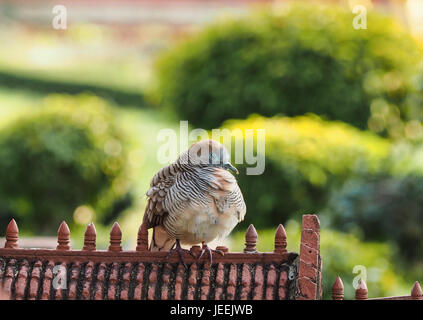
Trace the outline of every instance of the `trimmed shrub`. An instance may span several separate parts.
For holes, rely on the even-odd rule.
[[[404,118],[408,119],[419,107],[417,99],[406,99],[411,90],[408,79],[409,73],[421,60],[421,54],[414,40],[391,19],[375,13],[368,13],[368,30],[355,30],[351,24],[354,15],[345,9],[308,5],[291,5],[288,10],[266,10],[241,18],[220,22],[207,28],[190,39],[173,48],[159,59],[157,65],[157,82],[153,97],[165,107],[175,110],[180,118],[188,120],[197,126],[208,129],[220,126],[224,120],[232,118],[245,118],[253,112],[269,117],[278,114],[289,116],[303,115],[310,112],[326,117],[331,120],[341,120],[363,129],[368,127],[375,132],[386,133],[396,137],[404,134]]]
[[[390,154],[391,146],[390,142],[370,132],[362,131],[344,123],[326,121],[314,115],[291,118],[285,117],[266,118],[258,116],[252,116],[246,120],[234,120],[226,122],[223,127],[231,130],[240,128],[239,135],[247,129],[265,129],[265,155],[266,165],[264,173],[260,175],[246,175],[243,169],[237,178],[246,201],[248,213],[242,228],[253,221],[259,227],[268,227],[285,221],[294,215],[312,212],[317,212],[326,205],[330,193],[333,188],[339,188],[348,179],[352,177],[363,177],[389,171],[390,166],[387,160]],[[234,154],[231,159],[234,163]]]
[[[323,213],[333,227],[346,232],[358,231],[362,233],[365,239],[375,241],[389,241],[398,245],[400,256],[408,261],[420,262],[420,271],[423,264],[423,238],[421,230],[423,223],[423,176],[410,175],[401,178],[397,177],[382,176],[367,180],[357,179],[351,180],[331,196],[327,208]]]
[[[86,219],[103,222],[117,208],[121,209],[130,203],[125,176],[126,159],[125,140],[123,132],[115,125],[112,110],[101,100],[93,96],[79,96],[73,97],[56,95],[47,97],[45,105],[28,114],[24,114],[0,129],[0,216],[7,220],[12,215],[19,219],[19,227],[26,232],[38,234],[55,233],[61,221],[65,219],[71,224],[81,219],[86,224]],[[72,216],[77,207],[81,207],[77,215]]]

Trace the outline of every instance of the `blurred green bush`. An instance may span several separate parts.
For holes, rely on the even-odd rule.
[[[367,279],[365,280],[369,290],[369,297],[390,296],[394,295],[409,294],[413,283],[411,280],[408,284],[406,277],[399,271],[397,263],[395,259],[395,247],[385,243],[371,242],[364,242],[354,233],[347,234],[335,231],[325,227],[321,231],[321,254],[323,258],[323,270],[322,277],[323,295],[324,299],[331,299],[331,288],[337,276],[341,277],[343,281],[345,289],[345,299],[354,299],[354,294],[353,279],[359,275],[363,276],[363,271],[354,270],[354,266],[361,266],[365,267]],[[299,223],[293,220],[289,220],[285,225],[287,236],[288,251],[299,252],[299,248],[301,232],[301,228]],[[266,252],[273,251],[274,247],[274,242],[275,230],[267,229],[258,230],[258,250]],[[230,251],[242,251],[244,242],[245,232],[237,232],[231,238]]]
[[[329,220],[332,227],[347,232],[362,232],[366,240],[387,241],[394,243],[399,247],[399,255],[408,262],[420,262],[420,269],[423,264],[423,242],[421,226],[423,225],[423,176],[409,175],[402,177],[381,176],[365,179],[354,179],[347,182],[343,187],[332,194],[326,209],[322,213]],[[420,270],[420,276],[423,275]]]
[[[354,16],[349,10],[308,4],[291,6],[286,10],[265,10],[240,19],[230,19],[211,26],[187,41],[173,48],[157,61],[157,84],[152,96],[165,107],[175,110],[182,119],[187,119],[195,125],[208,129],[218,127],[225,120],[231,118],[244,118],[253,113],[269,116],[279,114],[291,116],[313,113],[335,120],[341,120],[363,129],[368,127],[375,132],[388,133],[395,138],[408,134],[413,137],[422,131],[421,125],[407,122],[414,119],[417,113],[422,116],[417,95],[409,96],[414,90],[410,84],[409,74],[421,60],[421,54],[414,40],[391,19],[372,12],[368,14],[368,30],[355,30],[351,24]]]
[[[254,115],[245,120],[229,120],[222,127],[230,130],[236,139],[245,139],[245,133],[247,129],[255,131],[254,141],[256,149],[258,143],[265,143],[265,172],[260,175],[245,175],[245,163],[241,167],[241,174],[237,177],[247,205],[248,211],[245,221],[241,227],[253,222],[259,227],[269,227],[285,221],[289,218],[298,215],[311,212],[319,212],[326,204],[332,190],[341,187],[343,183],[352,177],[364,177],[390,171],[390,165],[388,160],[391,150],[391,143],[387,140],[367,131],[362,131],[342,122],[332,122],[323,120],[316,115],[300,116],[292,118],[286,117],[277,117],[267,118]],[[265,141],[257,141],[256,129],[265,129]],[[234,146],[231,146],[232,156],[232,163],[234,160]]]
[[[414,146],[410,143],[393,143],[368,131],[363,131],[341,122],[325,121],[315,115],[292,117],[277,117],[268,118],[254,115],[245,120],[228,120],[222,127],[230,130],[234,137],[231,147],[233,161],[235,157],[234,143],[236,139],[246,140],[245,132],[249,130],[266,129],[265,141],[256,140],[258,135],[254,134],[255,152],[259,143],[265,143],[266,168],[262,175],[246,175],[244,170],[248,165],[242,164],[240,168],[241,174],[237,177],[247,205],[247,214],[244,222],[237,228],[242,229],[252,222],[259,228],[267,228],[308,213],[318,213],[323,224],[337,230],[361,234],[364,240],[386,242],[394,247],[398,247],[399,264],[414,263],[406,266],[410,273],[420,277],[423,264],[423,241],[420,227],[423,223],[423,204],[421,197],[423,190],[423,148]]]
[[[11,216],[17,218],[21,228],[38,235],[55,233],[61,221],[66,219],[69,224],[78,223],[85,224],[91,220],[105,222],[111,215],[115,215],[131,203],[126,173],[126,159],[125,136],[121,129],[116,126],[113,113],[104,101],[96,97],[84,95],[74,96],[53,95],[47,97],[43,106],[28,114],[23,114],[5,125],[0,131],[0,217],[4,220],[9,220]]]

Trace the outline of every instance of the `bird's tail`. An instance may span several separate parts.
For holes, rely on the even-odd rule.
[[[167,233],[163,226],[157,226],[153,228],[153,232],[152,239],[149,250],[152,251],[169,251],[175,244],[175,239],[171,239]]]

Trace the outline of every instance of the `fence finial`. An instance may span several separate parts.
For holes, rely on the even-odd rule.
[[[256,253],[257,251],[256,247],[258,235],[257,236],[257,232],[253,224],[250,224],[250,225],[247,230],[245,237],[245,244],[244,253]]]
[[[91,222],[87,227],[84,236],[84,245],[82,250],[85,251],[95,251],[96,249],[96,230],[95,226],[93,222]]]
[[[368,290],[366,284],[363,280],[360,280],[360,282],[357,288],[356,287],[355,295],[355,299],[358,300],[367,300],[368,298]]]
[[[108,250],[111,251],[122,251],[121,242],[122,237],[122,233],[119,224],[116,222],[115,222],[111,230],[110,235],[110,244]]]
[[[342,281],[340,277],[338,276],[335,281],[332,287],[332,299],[335,300],[343,300],[344,294],[344,286]]]
[[[423,296],[421,287],[418,281],[416,281],[412,289],[411,294],[411,299],[414,300],[423,300]]]
[[[60,226],[58,230],[58,244],[56,248],[58,250],[70,250],[70,231],[68,226],[65,221],[63,221]]]
[[[137,242],[136,251],[148,251],[148,232],[147,225],[144,223],[143,222],[139,228]]]
[[[18,248],[18,237],[19,230],[15,220],[13,218],[8,225],[7,229],[6,230],[6,239],[5,248],[11,248],[15,249]]]
[[[286,232],[282,224],[279,224],[275,234],[275,245],[274,252],[277,253],[285,253],[288,251],[286,250],[287,244],[287,237]]]

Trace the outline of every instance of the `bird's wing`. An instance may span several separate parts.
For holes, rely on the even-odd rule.
[[[165,204],[165,200],[168,195],[170,189],[175,182],[177,171],[173,165],[169,165],[169,166],[162,168],[153,178],[150,184],[150,187],[146,194],[147,196],[147,204],[144,215],[144,221],[147,225],[147,228],[151,228],[163,224],[163,221],[169,213],[168,209]]]

